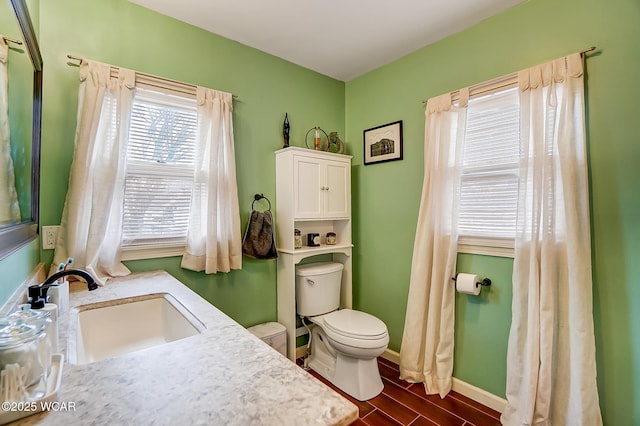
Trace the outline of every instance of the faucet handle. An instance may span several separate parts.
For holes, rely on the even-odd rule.
[[[43,285],[33,285],[28,287],[28,302],[30,305],[31,309],[41,309],[45,307],[47,297],[47,293],[49,286],[58,284],[50,284],[45,286]]]

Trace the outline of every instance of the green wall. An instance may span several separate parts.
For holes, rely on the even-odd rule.
[[[284,116],[287,111],[291,125],[291,145],[302,146],[307,129],[317,125],[344,136],[344,83],[300,67],[262,52],[161,15],[123,0],[50,0],[41,2],[40,21],[40,38],[45,66],[42,156],[41,223],[45,225],[59,224],[68,182],[68,173],[72,157],[76,119],[78,86],[78,67],[70,65],[66,55],[71,54],[186,82],[214,88],[239,95],[234,102],[234,125],[238,184],[243,231],[247,221],[254,193],[263,193],[275,203],[275,151],[283,145],[281,132]],[[183,270],[179,266],[180,258],[126,262],[133,271],[164,269],[183,281],[213,304],[245,326],[276,319],[276,261],[258,261],[244,258],[242,270],[210,275]],[[53,251],[42,251],[43,262],[51,262]]]
[[[24,245],[4,259],[0,260],[0,277],[2,277],[0,283],[0,308],[4,304],[15,291],[22,282],[28,277],[39,262],[39,240],[36,239]]]
[[[346,86],[346,139],[356,144],[364,129],[402,119],[404,127],[404,160],[363,167],[361,148],[354,148],[353,203],[356,217],[354,233],[355,255],[354,261],[355,301],[357,307],[381,317],[390,329],[392,350],[400,350],[408,288],[411,258],[423,173],[424,99],[487,80],[596,45],[601,53],[587,59],[587,122],[591,185],[594,311],[600,400],[606,425],[640,425],[640,334],[633,326],[640,323],[640,287],[633,280],[640,272],[640,197],[637,189],[640,182],[640,170],[635,163],[640,156],[637,132],[637,100],[640,94],[635,81],[640,74],[640,59],[637,43],[640,38],[640,4],[637,0],[589,1],[567,0],[533,0],[349,82]],[[504,396],[506,351],[511,309],[511,260],[481,256],[460,255],[457,270],[491,277],[495,284],[478,299],[458,295],[456,302],[456,342],[454,376],[498,395]]]

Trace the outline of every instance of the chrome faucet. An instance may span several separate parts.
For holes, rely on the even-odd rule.
[[[32,309],[39,309],[43,308],[46,302],[48,289],[52,286],[57,286],[57,280],[62,277],[71,275],[80,277],[86,281],[89,291],[97,289],[98,285],[90,274],[83,270],[77,269],[67,269],[69,270],[60,271],[53,274],[49,277],[41,284],[28,287],[28,291],[29,303]]]

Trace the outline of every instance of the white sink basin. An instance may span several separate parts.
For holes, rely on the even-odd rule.
[[[75,340],[75,351],[69,346],[69,362],[73,364],[86,364],[123,355],[199,334],[205,329],[204,325],[172,296],[166,293],[141,296],[131,299],[114,300],[107,307],[102,304],[85,305],[78,307]]]

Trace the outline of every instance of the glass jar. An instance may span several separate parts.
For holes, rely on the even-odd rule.
[[[47,377],[50,372],[51,363],[46,361],[50,359],[50,355],[57,347],[57,341],[53,341],[57,338],[57,333],[53,329],[56,325],[53,320],[49,311],[30,309],[30,304],[18,305],[21,309],[9,315],[9,319],[17,323],[23,322],[22,323],[34,325],[38,328],[44,325],[44,329],[47,340],[47,345],[41,348],[43,360],[45,360],[46,372]]]
[[[326,244],[329,245],[335,245],[337,242],[337,238],[336,233],[332,232],[328,232],[326,235]]]
[[[302,248],[302,242],[301,231],[298,229],[294,229],[294,248],[297,249]]]
[[[17,401],[41,398],[45,394],[46,386],[45,380],[50,358],[44,325],[29,324],[13,318],[2,318],[0,322],[0,370],[3,377],[3,399],[10,401]],[[19,382],[23,385],[22,389],[18,386],[8,387],[9,381]]]

